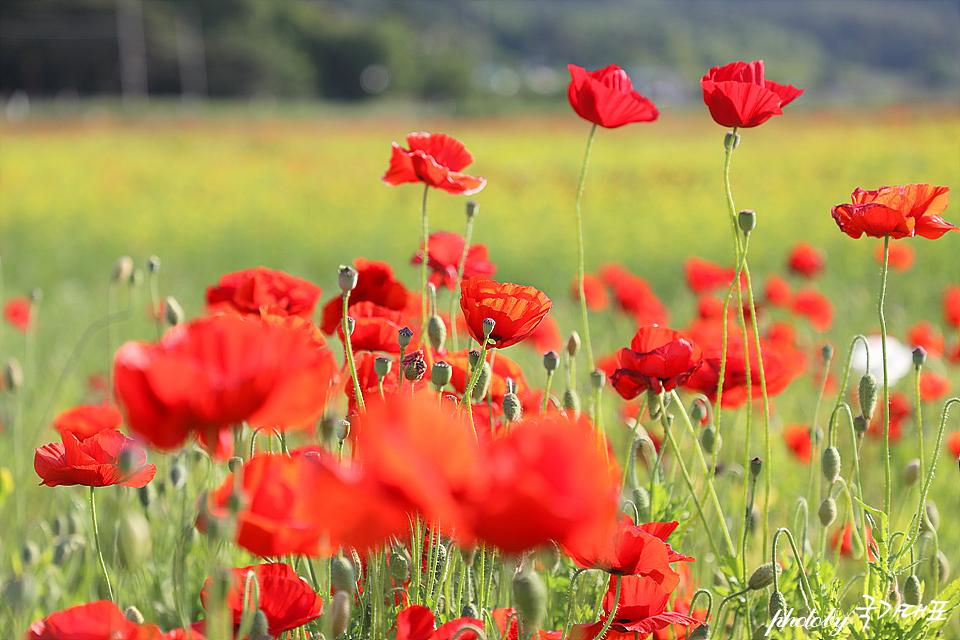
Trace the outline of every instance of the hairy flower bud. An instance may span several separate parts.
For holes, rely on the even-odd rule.
[[[911,574],[905,582],[902,593],[904,602],[908,605],[914,606],[919,605],[922,599],[922,595],[923,591],[922,584],[919,579],[915,574]]]
[[[388,561],[390,577],[399,582],[405,582],[409,577],[411,560],[409,554],[405,549],[401,547],[393,551],[390,555]]]
[[[651,497],[649,491],[644,487],[639,487],[633,491],[633,500],[637,508],[640,521],[644,522],[648,522],[650,519]]]
[[[345,591],[336,591],[333,596],[330,608],[327,614],[331,617],[330,632],[330,637],[334,640],[344,635],[348,628],[351,615],[351,608],[352,596]]]
[[[771,620],[777,618],[778,614],[786,610],[786,600],[782,592],[778,590],[774,590],[771,595],[768,604],[768,613]]]
[[[356,325],[356,321],[353,317],[347,316],[343,318],[343,328],[347,336],[351,336],[354,332]]]
[[[748,588],[752,590],[757,590],[765,588],[774,582],[774,578],[781,573],[781,568],[775,563],[771,562],[762,565],[757,568],[750,577],[748,581]]]
[[[522,405],[517,395],[511,392],[504,395],[502,403],[502,407],[506,418],[511,423],[516,422],[519,420],[522,414]]]
[[[471,396],[474,401],[479,402],[486,396],[489,389],[492,377],[492,368],[489,362],[484,362],[481,368]]]
[[[246,637],[252,640],[259,640],[272,638],[269,632],[269,622],[263,610],[257,609],[254,613],[249,632]]]
[[[331,558],[330,577],[331,575],[331,585],[335,592],[340,591],[344,591],[352,595],[356,589],[356,571],[353,562],[342,554]]]
[[[696,398],[692,403],[689,411],[691,422],[695,425],[704,425],[709,416],[708,409],[706,404],[702,398]]]
[[[539,575],[528,566],[514,575],[512,583],[514,599],[516,604],[516,610],[523,629],[523,638],[535,634],[540,627],[546,614],[547,590]]]
[[[854,418],[854,430],[858,438],[862,438],[866,432],[869,426],[868,421],[861,415],[859,415]]]
[[[432,348],[436,351],[442,350],[447,336],[446,326],[441,317],[435,314],[431,316],[428,322],[427,329],[428,338]]]
[[[573,389],[567,389],[563,395],[562,405],[564,409],[572,412],[575,418],[579,417],[581,410],[581,406],[579,394]]]
[[[712,454],[715,450],[717,437],[715,428],[711,425],[709,425],[701,432],[700,439],[701,445],[706,453]]]
[[[858,392],[858,396],[861,413],[867,422],[872,420],[878,399],[878,383],[876,377],[870,373],[866,373],[862,377],[859,383]]]
[[[828,446],[822,455],[821,464],[823,474],[828,483],[834,483],[838,478],[840,474],[841,462],[841,457],[838,449],[834,446]]]
[[[693,629],[687,636],[688,640],[708,640],[710,632],[710,628],[708,624],[702,622],[701,625]]]
[[[818,510],[818,516],[823,527],[828,527],[836,520],[837,512],[837,505],[835,500],[832,496],[828,496],[821,504]]]
[[[914,485],[919,478],[920,470],[920,463],[919,459],[911,459],[904,468],[904,484],[909,487]]]

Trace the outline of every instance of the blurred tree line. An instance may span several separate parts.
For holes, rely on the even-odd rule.
[[[694,0],[683,1],[559,0],[496,1],[488,0],[3,0],[0,4],[0,96],[21,90],[31,96],[137,94],[361,100],[376,95],[423,100],[461,100],[486,94],[556,97],[566,89],[568,62],[595,69],[614,62],[629,70],[637,85],[662,102],[695,97],[698,79],[710,66],[763,57],[778,79],[842,98],[924,95],[954,96],[960,82],[960,3],[947,0]]]

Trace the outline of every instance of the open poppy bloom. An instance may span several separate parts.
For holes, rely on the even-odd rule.
[[[28,331],[30,322],[31,306],[30,298],[26,296],[18,296],[8,300],[4,306],[4,317],[6,321],[24,333]]]
[[[282,272],[260,267],[227,274],[221,277],[216,286],[209,287],[206,295],[207,311],[211,313],[222,311],[259,315],[261,307],[273,305],[280,307],[289,315],[310,318],[321,295],[321,289],[309,282]]]
[[[253,570],[259,587],[259,599],[258,608],[266,618],[270,637],[279,638],[284,632],[296,629],[320,617],[323,607],[322,598],[314,592],[305,579],[299,575],[290,565],[279,562],[231,569],[233,579],[226,593],[225,606],[232,611],[234,631],[239,630],[242,616],[245,593],[246,577],[249,570]],[[201,602],[206,609],[210,596],[209,592],[212,586],[212,578],[208,578],[201,592]]]
[[[463,169],[474,161],[473,155],[469,153],[461,142],[445,134],[433,134],[421,132],[408,134],[406,138],[409,150],[402,148],[397,142],[392,143],[392,153],[388,169],[381,181],[391,186],[412,182],[423,182],[429,186],[441,189],[456,195],[473,195],[482,190],[487,182],[484,178],[471,176],[461,173]]]
[[[82,441],[78,440],[70,431],[62,431],[63,442],[52,443],[36,449],[34,465],[36,473],[42,480],[41,484],[49,486],[63,486],[80,485],[94,487],[120,485],[138,488],[146,486],[156,474],[156,465],[146,463],[146,454],[136,441],[113,429],[107,429],[94,434]]]
[[[904,272],[908,270],[912,265],[915,258],[915,251],[911,245],[903,243],[894,243],[889,246],[887,259],[889,268],[895,271]],[[878,242],[875,246],[874,253],[874,257],[878,264],[882,265],[884,260],[884,242]]]
[[[428,249],[428,266],[431,270],[430,281],[435,287],[445,286],[452,291],[456,284],[457,273],[465,245],[465,238],[457,233],[447,232],[438,232],[429,236]],[[496,265],[489,261],[488,250],[484,244],[474,244],[469,247],[464,264],[464,278],[481,275],[492,278],[496,271]],[[412,265],[421,265],[423,258],[422,242],[420,249],[412,261]]]
[[[948,231],[960,231],[957,227],[944,221],[939,215],[946,209],[949,199],[949,188],[924,184],[911,184],[904,186],[887,186],[874,191],[868,191],[858,188],[852,193],[852,204],[843,204],[832,207],[832,215],[842,232],[856,239],[864,235],[882,238],[886,236],[896,239],[918,235],[929,239],[938,239]]]
[[[813,445],[811,440],[809,427],[800,425],[792,425],[784,428],[783,434],[783,438],[786,445],[796,458],[802,462],[809,463],[811,459]]]
[[[504,640],[520,640],[520,622],[515,608],[500,608],[492,610],[491,615],[500,633],[500,637]],[[562,640],[564,637],[564,630],[551,630],[537,629],[536,640]]]
[[[413,605],[404,609],[397,614],[395,640],[450,640],[455,636],[464,640],[477,640],[478,636],[473,630],[467,629],[460,633],[467,625],[483,629],[483,622],[478,619],[461,617],[450,621],[437,628],[435,615],[427,606]]]
[[[630,349],[621,349],[617,355],[618,360],[617,369],[611,378],[611,382],[620,395],[628,400],[635,398],[642,392],[649,389],[658,394],[664,391],[670,391],[685,383],[702,364],[702,353],[699,346],[679,332],[654,325],[640,328],[632,339]]]
[[[695,257],[689,257],[684,264],[684,270],[688,285],[692,292],[699,294],[708,293],[718,288],[729,286],[736,275],[736,270],[731,267],[723,267],[712,262]],[[745,276],[741,275],[741,285],[745,284]]]
[[[600,273],[601,280],[610,287],[613,293],[614,299],[624,312],[633,317],[638,326],[653,325],[666,325],[669,320],[669,312],[652,290],[646,280],[634,275],[618,264],[608,264],[601,268]]]
[[[809,320],[816,330],[822,333],[827,331],[831,327],[833,318],[833,309],[829,300],[821,291],[811,288],[806,288],[796,293],[791,303],[791,310]]]
[[[583,282],[587,308],[592,311],[597,312],[605,311],[609,304],[609,298],[604,283],[598,276],[591,274],[584,274],[584,280]],[[579,301],[580,295],[579,284],[575,275],[571,283],[571,293],[574,300]]]
[[[665,611],[672,592],[666,590],[653,579],[643,576],[626,576],[619,578],[622,582],[619,602],[615,601],[616,594],[615,577],[611,576],[610,584],[602,604],[606,616],[616,616],[603,640],[634,640],[672,624],[695,628],[702,624],[701,620],[673,611]],[[570,636],[571,640],[595,640],[605,623],[605,618],[593,624],[574,624]]]
[[[196,632],[188,633],[178,628],[165,634],[154,624],[139,625],[127,619],[117,605],[107,599],[74,606],[52,614],[46,618],[33,623],[24,636],[24,640],[177,640],[181,638],[191,638],[195,640],[203,640],[202,636]]]
[[[467,279],[462,283],[460,303],[470,335],[482,345],[484,338],[483,321],[488,318],[495,321],[495,326],[489,337],[488,347],[503,348],[518,343],[531,334],[552,307],[552,302],[540,291],[533,287],[507,283],[502,284],[484,276],[479,276]]]
[[[947,446],[950,451],[955,458],[960,459],[960,431],[955,431],[949,435],[947,442]]]
[[[788,266],[791,271],[799,275],[810,278],[818,276],[824,269],[826,265],[826,261],[822,253],[818,251],[808,243],[800,241],[796,244],[791,251],[788,258]]]
[[[570,64],[568,68],[573,78],[568,88],[568,99],[575,112],[584,119],[605,128],[614,128],[636,122],[651,122],[657,120],[659,113],[652,101],[635,91],[627,74],[618,65],[610,65],[602,69],[590,72],[581,67]]]
[[[955,328],[960,328],[960,285],[952,284],[944,288],[943,295],[943,316],[946,323]]]
[[[81,441],[98,432],[107,429],[119,429],[123,422],[123,416],[116,407],[108,405],[80,405],[59,413],[54,420],[54,428],[61,432],[68,431]]]
[[[157,345],[129,341],[117,351],[115,358],[115,392],[130,428],[153,446],[167,450],[178,448],[196,434],[216,458],[227,458],[232,452],[233,428],[246,421],[255,427],[298,428],[313,424],[324,409],[327,390],[336,372],[334,358],[329,351],[317,348],[312,333],[306,330],[268,324],[249,316],[215,315],[170,328]]]
[[[722,126],[734,128],[748,128],[758,126],[774,115],[782,115],[782,108],[791,102],[803,93],[803,89],[770,81],[764,79],[764,62],[760,60],[747,63],[742,61],[712,68],[701,80],[704,101],[715,121]]]

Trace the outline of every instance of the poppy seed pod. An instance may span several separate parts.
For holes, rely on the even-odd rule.
[[[908,605],[915,606],[921,603],[923,589],[922,588],[922,584],[919,579],[915,574],[911,574],[905,582],[902,593],[904,602]]]
[[[480,206],[478,202],[474,199],[471,199],[466,202],[466,215],[468,219],[474,218],[478,215]]]
[[[835,499],[831,496],[828,496],[821,504],[818,510],[818,516],[823,527],[828,527],[836,520],[837,512],[837,507]]]
[[[598,390],[602,389],[605,385],[606,377],[603,371],[597,370],[593,370],[590,375],[591,383],[594,390]]]
[[[431,370],[431,382],[437,389],[441,389],[450,382],[452,375],[452,367],[446,361],[440,361],[433,364]]]
[[[876,377],[870,373],[866,373],[862,377],[859,383],[858,390],[858,397],[861,413],[867,422],[872,420],[876,407],[878,399],[878,383]]]
[[[517,613],[523,628],[524,637],[530,636],[540,628],[546,612],[547,590],[539,575],[528,566],[514,575],[512,584]]]
[[[337,422],[335,426],[334,432],[336,437],[338,441],[342,442],[349,436],[351,428],[351,423],[347,420],[344,419]]]
[[[392,361],[390,358],[383,356],[378,356],[374,362],[374,370],[376,375],[381,379],[390,373],[392,366]]]
[[[239,456],[232,456],[228,461],[228,468],[230,472],[235,474],[242,469],[244,462],[243,458]]]
[[[822,455],[821,464],[823,474],[828,483],[834,483],[838,478],[840,474],[841,458],[839,451],[835,446],[828,446]]]
[[[342,292],[347,292],[351,291],[356,287],[359,273],[354,267],[347,265],[340,265],[338,269],[338,285]]]
[[[168,325],[175,326],[183,322],[185,315],[182,307],[178,301],[172,296],[167,296],[164,300],[163,308],[164,318]]]
[[[551,372],[556,370],[559,366],[560,356],[555,350],[551,350],[544,353],[543,358],[543,365],[546,370]]]
[[[575,358],[579,353],[581,346],[581,340],[579,335],[576,331],[572,331],[569,337],[566,346],[567,353],[571,358]]]
[[[471,368],[476,367],[480,360],[480,356],[481,354],[480,350],[474,349],[468,353],[468,361]]]
[[[768,604],[768,613],[771,620],[777,618],[778,614],[786,610],[786,601],[782,592],[778,590],[774,590],[771,595]]]
[[[762,460],[758,457],[753,457],[750,462],[750,472],[752,477],[755,482],[759,475],[762,468]]]
[[[409,345],[414,334],[412,330],[408,327],[404,327],[398,330],[398,342],[401,348],[405,348]]]
[[[427,329],[428,338],[432,348],[436,351],[442,350],[447,336],[447,332],[445,324],[440,316],[435,314],[431,316],[428,322]]]
[[[482,322],[482,327],[484,338],[489,338],[493,331],[496,325],[496,321],[491,318],[484,318]]]
[[[757,220],[756,219],[756,214],[755,210],[746,209],[739,211],[738,218],[738,224],[741,230],[746,234],[755,229]]]
[[[426,363],[423,352],[419,350],[405,355],[401,362],[404,376],[408,381],[415,382],[421,380],[426,372]]]
[[[759,590],[768,586],[774,582],[774,578],[782,572],[778,564],[771,562],[762,565],[757,568],[750,577],[748,581],[748,588],[751,590]]]
[[[134,267],[133,259],[129,256],[121,256],[114,264],[111,274],[111,282],[114,284],[119,284],[128,281],[133,273]]]

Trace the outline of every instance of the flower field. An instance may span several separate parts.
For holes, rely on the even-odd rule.
[[[703,78],[708,105],[676,113],[630,96],[615,68],[590,73],[572,66],[571,112],[484,119],[429,119],[402,113],[235,114],[41,116],[0,126],[0,366],[0,637],[63,638],[79,628],[101,638],[348,638],[409,640],[490,638],[899,638],[960,637],[958,485],[960,366],[960,232],[948,191],[960,188],[958,116],[952,107],[906,106],[874,110],[804,110],[799,90],[778,85],[766,112],[742,113],[708,93],[730,91],[724,67]],[[852,349],[869,343],[870,377]]]

